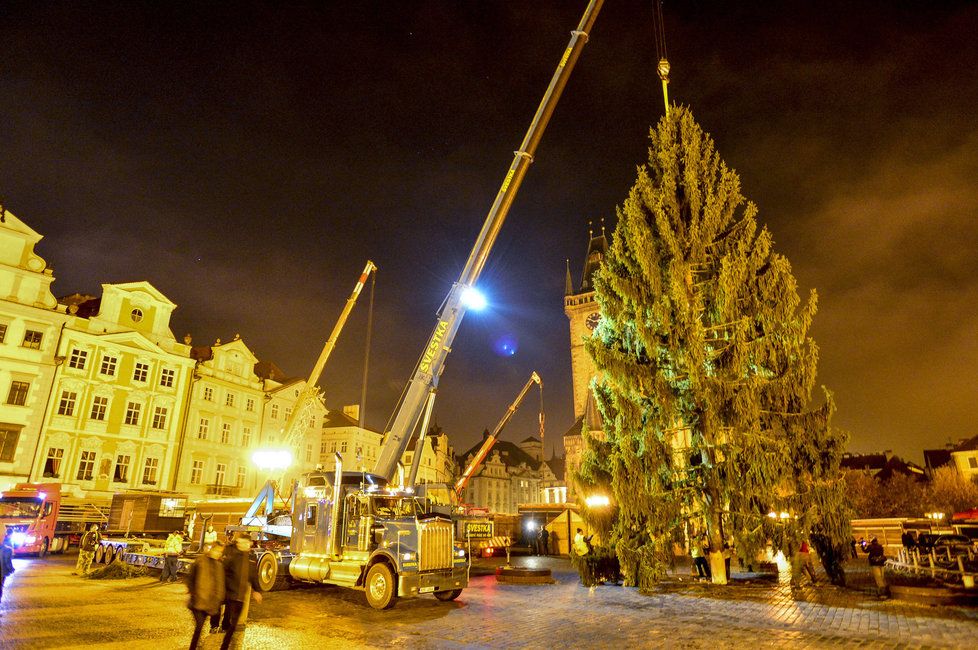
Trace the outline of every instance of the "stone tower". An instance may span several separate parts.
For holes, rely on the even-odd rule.
[[[607,241],[603,224],[598,235],[591,229],[580,283],[575,291],[568,261],[566,270],[564,308],[569,321],[570,347],[572,370],[573,402],[575,423],[564,435],[563,439],[566,462],[565,475],[569,496],[576,496],[572,476],[580,465],[583,448],[582,430],[586,427],[589,431],[600,430],[600,421],[589,387],[590,382],[597,372],[593,361],[585,350],[584,339],[590,336],[600,320],[599,308],[595,298],[592,277],[604,259],[607,249]]]

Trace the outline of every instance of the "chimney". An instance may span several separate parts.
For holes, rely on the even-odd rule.
[[[354,420],[359,421],[360,406],[357,404],[353,405],[347,405],[343,406],[342,410],[343,414],[350,418]]]

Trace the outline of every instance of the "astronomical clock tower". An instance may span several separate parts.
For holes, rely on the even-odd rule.
[[[580,283],[575,288],[571,275],[569,261],[566,269],[564,311],[569,320],[570,346],[572,369],[573,403],[575,423],[564,436],[564,444],[566,460],[566,477],[569,491],[572,487],[571,475],[580,465],[583,441],[581,433],[584,427],[593,430],[600,430],[600,420],[589,387],[590,381],[597,373],[594,362],[585,350],[584,339],[590,337],[600,318],[599,307],[596,301],[592,277],[603,261],[607,251],[607,241],[603,224],[599,235],[591,230]]]

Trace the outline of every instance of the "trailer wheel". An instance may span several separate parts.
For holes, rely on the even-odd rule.
[[[280,575],[277,558],[271,553],[266,553],[260,557],[258,564],[258,582],[262,592],[281,590],[286,589],[288,585],[288,577]]]
[[[455,600],[461,593],[463,589],[456,589],[452,590],[436,592],[435,591],[434,595],[438,600],[446,602]]]
[[[375,609],[388,609],[396,603],[396,582],[389,566],[383,562],[378,562],[368,569],[365,584],[365,593],[368,604]]]
[[[97,564],[103,564],[105,559],[105,547],[101,544],[95,549],[94,556],[94,562]]]
[[[107,565],[111,564],[115,559],[115,555],[116,555],[114,547],[109,546],[105,548],[104,559],[104,563]]]

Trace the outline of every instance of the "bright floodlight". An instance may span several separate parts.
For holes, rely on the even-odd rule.
[[[260,468],[270,470],[286,470],[292,463],[292,454],[286,450],[276,450],[266,449],[255,451],[252,455],[252,460],[254,464]]]
[[[601,507],[605,507],[610,504],[610,500],[607,496],[601,495],[590,495],[585,500],[586,505],[591,508]]]
[[[487,298],[479,291],[471,286],[463,290],[461,299],[463,304],[468,308],[477,311],[484,309],[487,305]]]

